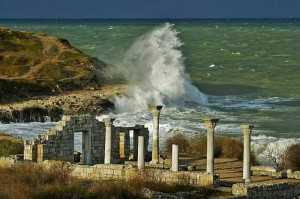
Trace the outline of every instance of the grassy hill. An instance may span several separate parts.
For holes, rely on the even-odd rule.
[[[108,65],[83,53],[79,50],[71,46],[67,40],[54,37],[41,33],[35,33],[14,31],[4,28],[0,28],[0,102],[5,102],[40,95],[56,94],[68,90],[79,90],[88,87],[95,87],[104,82],[103,74],[104,68]]]

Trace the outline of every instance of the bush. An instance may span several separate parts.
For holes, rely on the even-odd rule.
[[[233,138],[225,137],[215,137],[215,146],[214,153],[215,157],[232,158],[239,159],[237,160],[242,160],[243,156],[243,144],[238,140]],[[191,139],[191,153],[195,156],[197,157],[202,158],[206,157],[207,145],[206,140],[207,142],[207,140],[206,136],[196,136]]]
[[[193,137],[189,139],[185,135],[181,134],[175,134],[175,135],[167,139],[166,144],[168,153],[171,153],[171,150],[172,144],[178,144],[180,152],[185,152],[187,153],[194,158],[206,158],[207,144],[207,140],[206,136],[198,135]],[[214,154],[216,158],[232,158],[240,160],[244,159],[243,158],[243,143],[238,140],[238,139],[227,137],[215,137],[215,145]],[[256,159],[253,153],[251,153],[251,160],[252,164],[256,164]]]
[[[7,156],[11,155],[22,154],[24,150],[24,146],[22,141],[10,139],[0,139],[0,157],[3,156],[7,157]]]
[[[225,137],[217,137],[216,142],[217,149],[220,151],[219,154],[220,157],[229,158],[234,158],[240,160],[244,159],[243,158],[243,145],[239,140],[231,138]]]
[[[300,151],[300,144],[294,144],[290,146],[289,146],[286,151],[284,155],[284,168],[286,169],[290,169],[295,171],[299,171],[300,169],[300,155],[299,157]]]
[[[187,153],[188,152],[190,147],[190,143],[186,136],[180,133],[178,133],[173,136],[168,138],[166,141],[166,152],[169,154],[173,153],[172,152],[172,144],[177,144],[179,148],[179,152],[183,153]]]

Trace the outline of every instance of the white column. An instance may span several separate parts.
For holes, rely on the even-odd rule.
[[[104,164],[111,164],[111,153],[112,137],[112,126],[114,119],[110,118],[105,118],[104,121],[106,129],[105,134],[105,151]]]
[[[243,178],[245,182],[246,183],[250,183],[251,179],[251,158],[250,160],[251,154],[251,136],[252,130],[254,126],[250,125],[241,125],[241,128],[243,133],[244,141],[243,146],[244,144],[243,159]]]
[[[162,108],[162,106],[157,106],[153,107],[149,107],[150,110],[152,114],[153,118],[153,122],[152,139],[152,159],[151,163],[154,164],[158,164],[159,162],[159,122],[160,112]]]
[[[172,144],[172,163],[171,170],[175,172],[179,171],[178,170],[178,145],[174,144]]]
[[[145,163],[145,159],[144,155],[145,157],[144,144],[144,136],[138,136],[138,169],[142,170],[143,168],[144,170]]]
[[[212,119],[209,118],[205,119],[205,125],[207,129],[207,173],[213,175],[214,175],[214,138],[215,128],[219,120],[217,119]]]

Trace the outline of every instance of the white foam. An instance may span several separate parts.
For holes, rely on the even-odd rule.
[[[32,122],[30,123],[19,123],[1,124],[0,122],[0,132],[4,132],[10,134],[22,137],[27,139],[28,138],[33,138],[37,137],[37,135],[44,133],[49,129],[54,127],[57,124],[54,122],[47,122],[43,123],[37,122]]]
[[[275,158],[278,159],[282,156],[286,149],[291,145],[296,143],[300,143],[300,138],[278,138],[270,136],[262,135],[258,135],[260,136],[252,136],[252,149],[256,155],[257,159],[261,164],[274,166],[274,162],[271,161],[269,157],[270,155]]]
[[[146,110],[149,104],[161,104],[176,105],[181,104],[186,101],[192,101],[201,104],[205,104],[207,100],[206,96],[199,91],[196,87],[192,85],[188,75],[185,72],[184,58],[182,53],[179,49],[183,44],[178,37],[178,33],[171,24],[168,23],[140,37],[137,40],[126,53],[123,63],[119,64],[123,67],[118,69],[129,83],[128,96],[116,97],[115,102],[116,108],[119,113],[126,112],[134,112],[144,110]]]

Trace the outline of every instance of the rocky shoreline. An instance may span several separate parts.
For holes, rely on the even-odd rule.
[[[105,113],[113,109],[114,107],[112,100],[114,96],[120,95],[124,94],[127,88],[125,85],[108,85],[96,90],[84,90],[69,92],[60,95],[54,96],[38,97],[40,98],[26,100],[22,102],[11,103],[5,104],[0,105],[0,122],[4,123],[15,122],[36,122],[55,121],[59,121],[63,114],[76,114],[93,113],[97,114],[101,113]]]
[[[59,121],[63,114],[76,114],[93,113],[97,114],[106,112],[114,108],[112,100],[113,96],[125,93],[126,86],[113,83],[110,79],[106,77],[105,71],[110,65],[105,63],[82,52],[78,49],[70,44],[67,40],[42,33],[35,33],[12,30],[0,27],[0,123],[21,122],[32,122]]]

